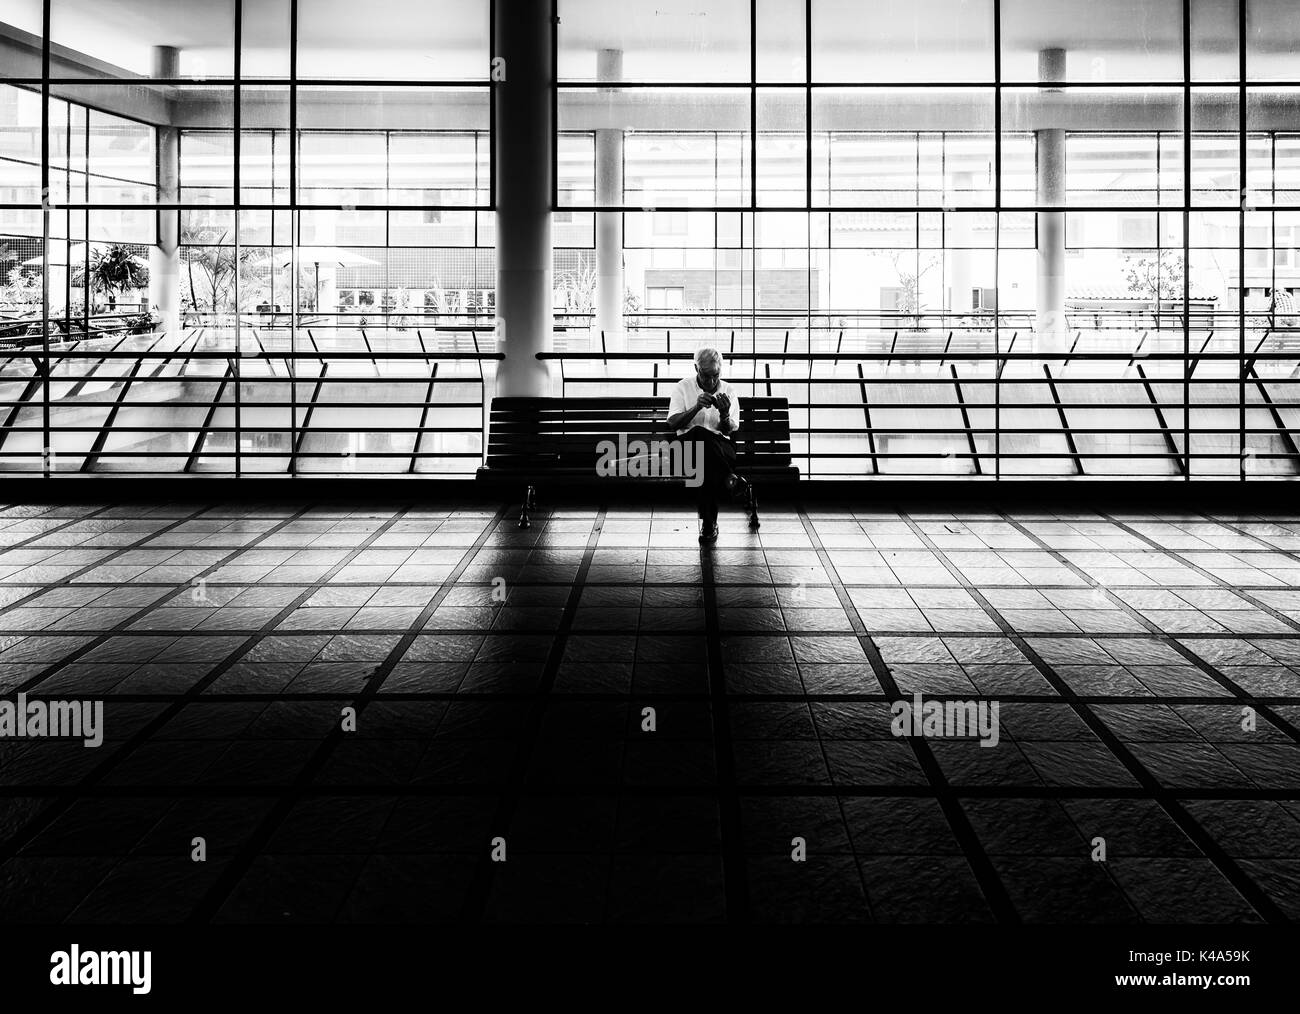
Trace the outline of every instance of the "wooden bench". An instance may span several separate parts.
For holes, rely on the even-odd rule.
[[[672,441],[677,435],[667,427],[668,397],[494,398],[491,404],[486,464],[476,473],[480,479],[517,479],[527,486],[518,527],[530,528],[529,512],[536,508],[536,488],[548,479],[567,485],[616,482],[686,482],[681,475],[625,473],[650,470],[620,467],[617,474],[599,474],[598,465],[609,462],[611,446],[631,451],[639,445],[654,448],[652,441]],[[758,480],[794,481],[799,477],[791,456],[788,399],[766,397],[740,398],[741,425],[736,435],[736,472],[750,481],[751,493],[747,506],[751,529],[759,529],[756,495],[752,491]]]

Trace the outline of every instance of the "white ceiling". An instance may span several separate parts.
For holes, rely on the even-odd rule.
[[[993,80],[993,0],[813,0],[814,79],[826,81],[989,81]],[[561,79],[595,80],[595,52],[608,47],[623,50],[625,80],[730,81],[749,79],[749,0],[560,0]],[[1059,46],[1068,50],[1070,78],[1086,81],[1182,80],[1182,0],[1001,0],[1003,80],[1036,81],[1038,51]],[[1295,0],[1247,0],[1252,76],[1300,78],[1300,4]],[[778,80],[789,66],[791,79],[803,79],[804,13],[802,0],[758,0],[757,48],[764,78]],[[1237,0],[1191,0],[1195,77],[1206,79],[1236,76]]]
[[[299,67],[301,77],[482,80],[488,51],[488,0],[299,0]],[[993,78],[993,0],[813,0],[815,79],[827,81],[985,81]],[[625,80],[747,81],[750,73],[749,0],[559,0],[561,79],[594,80],[598,50],[610,48],[623,51]],[[1034,81],[1039,49],[1061,46],[1068,51],[1070,78],[1085,81],[1180,80],[1182,0],[1002,0],[1003,80]],[[155,44],[180,48],[182,76],[229,76],[233,71],[234,0],[52,0],[52,41],[137,74],[149,74]],[[1252,78],[1300,78],[1300,2],[1296,0],[1247,0]],[[765,80],[803,80],[804,0],[757,0],[759,60]],[[244,76],[284,77],[288,72],[289,0],[244,0]],[[1205,80],[1236,75],[1237,0],[1192,0],[1194,77]],[[0,21],[26,31],[40,32],[41,0],[0,0]]]
[[[488,0],[328,0],[299,0],[299,73],[301,77],[429,79],[486,78],[488,70]],[[52,0],[51,41],[140,75],[152,72],[152,47],[162,45],[180,48],[180,76],[232,76],[236,0]],[[290,10],[288,0],[245,0],[242,29],[243,49],[241,71],[245,77],[284,77],[289,73]],[[36,4],[35,31],[39,31],[39,0],[4,0],[5,21],[16,23],[7,13],[10,4]]]

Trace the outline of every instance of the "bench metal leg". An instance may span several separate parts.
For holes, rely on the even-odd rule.
[[[758,513],[758,502],[755,488],[751,482],[749,486],[749,493],[746,506],[749,516],[749,527],[751,531],[757,531],[760,527],[760,521]]]
[[[536,510],[536,491],[534,485],[528,485],[526,491],[522,507],[517,526],[520,529],[526,529],[531,528],[530,510]]]

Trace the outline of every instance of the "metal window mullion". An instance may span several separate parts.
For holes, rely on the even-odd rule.
[[[994,425],[993,430],[994,482],[1001,481],[1002,446],[1001,401],[1000,322],[1002,303],[1000,291],[1001,263],[1001,235],[1003,180],[1002,151],[1002,104],[1001,35],[1001,0],[993,0],[994,120],[994,281],[995,303],[993,318],[994,356]]]
[[[89,208],[82,211],[83,227],[86,239],[83,251],[83,332],[89,334],[90,318],[89,239]],[[67,155],[64,168],[65,192],[70,195],[72,191],[71,151],[72,147],[72,104],[65,101]],[[81,135],[84,156],[83,197],[89,203],[90,159],[90,147],[89,110],[87,110],[86,123]],[[69,319],[72,295],[72,275],[70,262],[69,269],[65,274],[65,317]],[[70,233],[71,212],[65,212],[65,233]],[[66,243],[71,237],[65,236]]]
[[[291,376],[290,383],[290,456],[288,470],[292,477],[298,472],[298,449],[305,433],[306,417],[304,421],[303,433],[299,433],[296,366],[297,362],[296,340],[299,329],[298,254],[300,219],[297,188],[298,180],[297,154],[298,148],[297,105],[298,4],[298,0],[290,0],[289,83],[289,111],[288,150],[289,244],[290,249],[289,282]]]
[[[51,476],[52,448],[50,397],[50,361],[49,338],[50,321],[49,278],[50,209],[49,137],[51,0],[44,0],[42,11],[42,74],[41,135],[42,251],[42,359],[44,379],[42,398],[43,441],[42,470],[44,478]]]
[[[1184,259],[1182,287],[1183,291],[1183,415],[1184,419],[1183,470],[1185,482],[1191,480],[1193,468],[1191,441],[1191,427],[1190,296],[1191,249],[1190,244],[1191,215],[1190,210],[1192,182],[1192,119],[1193,97],[1191,89],[1192,65],[1191,59],[1193,30],[1191,16],[1191,0],[1182,0],[1183,33],[1183,90],[1184,98],[1182,152],[1183,158],[1182,229],[1183,233],[1182,248]]]
[[[233,273],[234,327],[234,352],[235,430],[234,461],[236,478],[242,473],[241,437],[242,425],[241,405],[242,393],[241,373],[242,335],[240,308],[240,269],[242,238],[241,192],[242,62],[242,0],[235,5],[233,61],[234,65],[232,107],[232,162],[234,254]],[[272,218],[272,234],[274,231],[274,222]]]
[[[1239,214],[1239,244],[1238,251],[1239,269],[1238,348],[1239,386],[1239,445],[1238,450],[1239,480],[1244,482],[1246,478],[1246,390],[1245,361],[1246,327],[1246,205],[1248,197],[1247,168],[1247,97],[1246,88],[1247,66],[1247,23],[1246,0],[1239,0],[1238,7],[1239,77],[1238,86],[1238,162],[1240,195]]]

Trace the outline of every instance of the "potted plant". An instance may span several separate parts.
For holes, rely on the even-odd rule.
[[[126,322],[127,333],[131,335],[141,335],[154,333],[161,322],[161,316],[155,312],[157,307],[152,310],[145,310],[128,318]]]
[[[129,290],[146,288],[148,284],[148,270],[138,257],[122,245],[114,244],[105,250],[93,252],[89,270],[92,292],[107,294],[109,311],[116,310],[116,299],[119,294]]]

